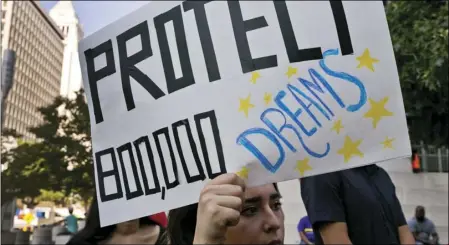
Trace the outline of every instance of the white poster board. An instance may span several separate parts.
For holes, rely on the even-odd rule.
[[[97,191],[102,226],[137,218],[197,202],[200,191],[208,180],[224,172],[236,172],[245,179],[250,186],[314,175],[409,156],[411,152],[396,64],[382,2],[330,1],[275,1],[234,1],[194,2],[154,1],[81,41],[80,46],[80,60],[90,110]]]

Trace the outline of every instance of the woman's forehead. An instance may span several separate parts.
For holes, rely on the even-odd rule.
[[[245,197],[246,199],[250,198],[259,197],[264,198],[268,198],[272,195],[277,193],[276,189],[275,189],[273,184],[268,184],[260,186],[247,188],[245,192]]]

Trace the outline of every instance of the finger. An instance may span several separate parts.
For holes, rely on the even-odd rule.
[[[209,193],[216,195],[227,196],[231,196],[242,197],[243,193],[243,189],[241,186],[228,184],[222,184],[220,185],[210,185],[206,187],[206,192]]]
[[[217,218],[216,221],[224,227],[234,226],[238,224],[239,222],[240,216],[240,212],[234,209],[222,207],[220,210],[220,215],[215,218]]]
[[[234,173],[227,173],[218,176],[212,180],[209,184],[210,185],[230,184],[241,186],[244,191],[246,186],[244,180]]]
[[[234,174],[235,178],[234,180],[235,182],[233,184],[240,186],[243,190],[244,193],[246,189],[246,184],[244,180],[239,176],[236,174]]]
[[[233,196],[215,196],[211,198],[213,198],[216,205],[220,206],[218,207],[223,207],[233,209],[240,212],[243,203],[241,198]]]

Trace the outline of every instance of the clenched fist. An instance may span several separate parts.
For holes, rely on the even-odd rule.
[[[197,217],[197,221],[194,240],[193,244],[221,244],[224,242],[226,233],[228,227],[237,225],[240,218],[241,209],[244,199],[245,184],[243,180],[235,174],[230,173],[221,175],[212,180],[203,188],[198,205]]]

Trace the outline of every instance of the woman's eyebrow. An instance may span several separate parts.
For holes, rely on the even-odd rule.
[[[246,199],[245,199],[244,203],[247,204],[251,204],[261,202],[262,198],[261,196],[257,196],[255,197],[250,198]]]
[[[270,200],[281,199],[282,197],[283,196],[279,193],[274,193],[270,195]]]

